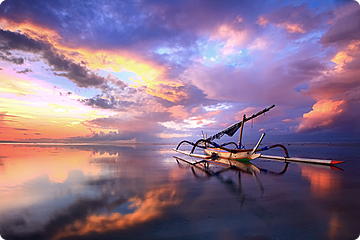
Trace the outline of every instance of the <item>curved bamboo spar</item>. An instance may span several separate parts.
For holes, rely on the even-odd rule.
[[[232,136],[234,135],[241,126],[241,124],[242,124],[262,114],[267,112],[271,109],[275,107],[275,105],[273,105],[268,108],[266,108],[253,115],[249,117],[244,119],[244,120],[234,124],[222,131],[206,139],[207,140],[211,141],[215,139],[219,139],[225,134],[226,134],[231,137]]]
[[[345,161],[328,160],[318,159],[305,158],[287,157],[274,156],[266,155],[261,155],[260,158],[263,158],[271,160],[280,160],[286,162],[303,162],[312,163],[325,164],[332,165],[342,163]]]

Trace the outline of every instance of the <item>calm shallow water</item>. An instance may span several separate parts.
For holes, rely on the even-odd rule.
[[[247,239],[257,240],[280,239],[356,239],[360,233],[360,204],[359,200],[360,170],[359,145],[287,145],[291,156],[298,157],[328,158],[347,161],[336,168],[316,165],[290,164],[286,167],[284,163],[256,159],[252,163],[263,170],[255,174],[230,170],[210,176],[197,169],[191,169],[186,163],[175,161],[174,155],[187,160],[193,159],[173,153],[171,145],[99,146],[31,145],[18,145],[0,144],[0,236],[6,240],[19,239],[205,239]],[[223,170],[218,166],[211,166],[210,171],[214,173]],[[284,155],[273,150],[267,154]]]

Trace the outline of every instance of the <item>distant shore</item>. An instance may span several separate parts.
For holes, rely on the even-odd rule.
[[[179,143],[137,143],[131,142],[127,143],[109,142],[100,143],[96,142],[78,143],[53,142],[27,142],[5,141],[0,141],[0,144],[11,144],[22,145],[20,144],[27,145],[84,145],[82,146],[91,145],[105,145],[110,146],[108,145],[116,146],[143,145],[176,145]],[[293,142],[289,143],[283,144],[287,146],[299,146],[303,145],[304,146],[351,146],[358,147],[360,146],[360,142]],[[273,143],[268,143],[264,144],[260,144],[260,146],[266,145],[270,145]],[[250,145],[257,144],[255,143],[250,142],[245,145]]]

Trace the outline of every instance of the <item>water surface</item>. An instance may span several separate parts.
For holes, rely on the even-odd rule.
[[[288,164],[256,159],[247,167],[255,170],[251,172],[227,170],[219,166],[210,166],[208,174],[181,161],[177,162],[173,155],[188,160],[193,160],[175,153],[171,149],[175,146],[169,145],[135,145],[121,146],[1,144],[0,151],[0,236],[6,240],[20,239],[264,239],[356,239],[360,232],[359,174],[360,168],[359,145],[296,144],[287,146],[291,155],[295,157],[317,157],[346,161],[337,168],[331,168],[327,166],[300,164]],[[275,150],[268,154],[283,155]]]

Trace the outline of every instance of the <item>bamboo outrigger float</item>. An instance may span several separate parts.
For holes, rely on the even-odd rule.
[[[236,165],[236,162],[248,162],[257,158],[264,158],[270,160],[289,162],[301,162],[323,164],[332,165],[342,163],[343,161],[315,159],[290,157],[288,151],[284,145],[278,144],[268,147],[268,146],[258,149],[266,133],[263,133],[255,146],[251,149],[246,149],[242,148],[242,136],[244,123],[269,111],[276,106],[274,104],[268,108],[266,108],[259,112],[247,118],[246,115],[243,115],[242,121],[234,124],[222,131],[208,138],[199,139],[196,143],[193,143],[185,140],[180,142],[173,150],[179,153],[187,155],[191,157],[201,158],[205,160],[212,160],[212,161],[226,163],[231,166]],[[212,141],[215,139],[220,139],[224,135],[233,136],[240,128],[239,143],[231,142],[225,143],[220,145]],[[259,153],[276,147],[279,147],[283,149],[285,153],[285,157],[264,155]],[[178,148],[185,143],[189,144],[193,146],[190,152],[184,151]],[[203,148],[205,154],[200,154],[194,153],[196,148]],[[232,144],[233,148],[225,147]]]

